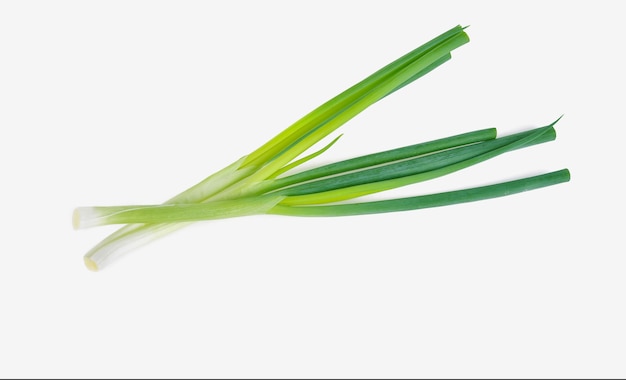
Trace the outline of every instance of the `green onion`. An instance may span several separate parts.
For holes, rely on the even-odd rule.
[[[450,58],[450,52],[456,48],[468,42],[469,38],[461,26],[456,26],[379,70],[362,81],[322,105],[308,114],[249,155],[244,162],[244,166],[257,164],[259,166],[268,162],[279,155],[284,149],[301,139],[314,130],[319,129],[333,120],[340,117],[346,121],[380,99],[401,88],[429,72]],[[318,141],[324,136],[341,125],[337,120],[331,127],[326,127],[327,133],[318,132],[309,141]],[[293,156],[302,153],[299,149],[290,151]]]
[[[326,165],[264,183],[256,191],[269,191],[295,184],[341,173],[352,171],[418,156],[460,146],[496,138],[496,128],[490,128],[432,141],[367,155]]]
[[[192,204],[145,206],[129,206],[94,208],[91,212],[99,212],[100,225],[120,223],[141,223],[153,220],[167,220],[172,223],[177,222],[190,222],[254,214],[246,212],[242,213],[236,208],[244,208],[252,202],[259,205],[257,210],[263,213],[287,216],[326,217],[349,216],[406,211],[451,205],[501,197],[549,186],[569,181],[570,174],[567,168],[554,172],[491,185],[447,192],[388,200],[346,204],[303,206],[287,206],[280,204],[281,197],[271,197],[265,196],[253,199],[242,199],[228,205],[233,208],[227,211],[223,206],[224,201],[205,204]],[[223,215],[214,215],[224,211]],[[240,200],[243,206],[237,205]]]
[[[441,142],[463,142],[471,136],[491,137],[494,130],[486,130],[355,158],[303,172],[296,176],[304,182],[276,191],[271,191],[261,195],[196,204],[143,205],[76,208],[74,221],[75,229],[110,224],[174,222],[188,222],[268,213],[286,215],[345,216],[355,212],[368,213],[391,212],[386,210],[403,211],[433,206],[439,199],[450,200],[447,204],[451,204],[501,196],[495,189],[504,192],[507,187],[506,183],[490,187],[473,189],[450,193],[463,195],[456,201],[444,193],[431,196],[353,205],[310,207],[314,205],[336,202],[398,187],[437,177],[475,164],[509,151],[554,140],[556,136],[553,123],[548,126],[496,139],[445,149],[448,145]],[[562,176],[531,177],[510,183],[510,193],[520,192],[514,186],[537,188],[562,182],[549,182],[556,178],[560,180],[566,177]],[[314,181],[308,181],[311,172],[321,177],[330,177]],[[374,163],[378,164],[373,168],[353,171]],[[417,153],[419,157],[406,159],[409,152]],[[433,153],[430,149],[435,146],[443,147]],[[348,173],[337,175],[340,167]],[[544,182],[537,182],[537,178],[542,178]],[[417,152],[430,152],[425,154]]]
[[[426,155],[421,155],[417,157],[379,165],[373,168],[366,169],[315,181],[308,182],[279,191],[279,194],[290,196],[313,194],[331,190],[340,189],[361,185],[410,176],[422,173],[433,172],[440,169],[449,168],[456,163],[460,169],[505,152],[533,144],[552,140],[555,136],[553,128],[551,126],[533,131],[520,133],[513,136],[501,138],[467,146],[458,147]]]
[[[566,182],[570,180],[570,173],[566,168],[558,171],[517,180],[500,183],[492,185],[434,194],[388,200],[349,204],[308,206],[286,206],[278,205],[270,209],[268,213],[273,214],[291,216],[314,216],[318,217],[347,216],[415,210],[419,209],[444,206],[488,199],[505,196]]]
[[[83,259],[90,270],[97,270],[122,254],[194,222],[259,214],[270,214],[288,216],[342,216],[414,210],[494,198],[569,181],[568,169],[531,177],[485,186],[421,196],[377,201],[351,201],[364,196],[435,178],[458,171],[511,151],[554,140],[556,136],[554,124],[504,137],[497,137],[495,128],[481,130],[349,159],[292,174],[294,169],[326,152],[341,136],[336,138],[322,148],[301,158],[299,156],[371,105],[395,92],[450,60],[452,51],[470,41],[463,27],[456,26],[386,66],[317,108],[251,153],[160,205],[140,205],[101,207],[80,207],[75,210],[73,222],[76,229],[112,224],[126,224],[89,251]]]

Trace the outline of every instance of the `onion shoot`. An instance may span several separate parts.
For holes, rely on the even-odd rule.
[[[355,200],[364,196],[440,177],[480,163],[511,151],[555,140],[555,122],[543,127],[498,138],[495,128],[480,130],[349,159],[294,173],[294,169],[324,153],[337,141],[338,137],[319,150],[299,158],[306,151],[371,105],[393,93],[450,60],[451,52],[469,41],[464,27],[456,26],[384,67],[320,106],[252,152],[160,205],[138,205],[99,207],[79,207],[74,211],[73,224],[76,229],[112,224],[126,224],[89,251],[83,259],[90,270],[98,270],[119,255],[194,222],[259,214],[308,217],[334,217],[405,211],[490,199],[569,181],[570,175],[567,169],[490,185],[412,197],[371,201]]]

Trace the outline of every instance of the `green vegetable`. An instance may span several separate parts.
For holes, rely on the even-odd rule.
[[[294,168],[322,154],[336,142],[339,136],[320,150],[299,159],[300,155],[372,104],[416,80],[451,58],[451,51],[470,41],[463,27],[457,26],[391,63],[319,107],[251,153],[161,205],[145,205],[77,208],[74,213],[74,228],[82,228],[110,224],[126,224],[97,245],[84,256],[88,269],[97,270],[118,255],[196,221],[260,214],[272,214],[290,216],[344,216],[414,210],[493,198],[569,181],[568,169],[492,185],[422,196],[378,201],[352,202],[353,199],[446,175],[511,151],[554,140],[556,136],[554,124],[496,139],[496,129],[487,129],[354,158],[292,174]]]

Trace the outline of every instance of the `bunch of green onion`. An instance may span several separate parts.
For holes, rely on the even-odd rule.
[[[140,205],[105,207],[82,207],[75,210],[73,220],[75,229],[112,224],[126,224],[90,250],[84,257],[86,266],[96,271],[117,256],[195,221],[263,214],[329,217],[405,211],[489,199],[569,181],[568,169],[492,185],[398,199],[356,202],[352,199],[447,175],[513,150],[555,140],[554,124],[503,137],[496,137],[496,129],[485,129],[354,158],[291,174],[294,168],[320,155],[336,142],[337,138],[322,149],[298,159],[300,155],[372,104],[414,81],[450,59],[451,51],[470,41],[463,27],[457,26],[405,55],[323,104],[283,131],[256,150],[160,205]]]

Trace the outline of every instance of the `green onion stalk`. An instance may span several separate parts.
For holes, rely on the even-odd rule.
[[[326,152],[341,136],[337,137],[321,149],[299,158],[313,146],[371,105],[418,79],[450,59],[452,51],[470,41],[464,27],[456,26],[389,64],[320,106],[252,152],[160,205],[135,205],[100,207],[81,207],[74,210],[73,223],[76,229],[113,224],[125,225],[100,242],[84,256],[86,267],[97,271],[118,256],[194,222],[200,221],[263,214],[308,217],[331,217],[407,211],[496,198],[569,181],[570,175],[567,169],[490,185],[420,196],[361,202],[357,198],[444,176],[512,151],[551,141],[557,137],[554,126],[558,120],[546,126],[498,138],[495,128],[484,129],[349,159],[294,173],[294,169]]]

